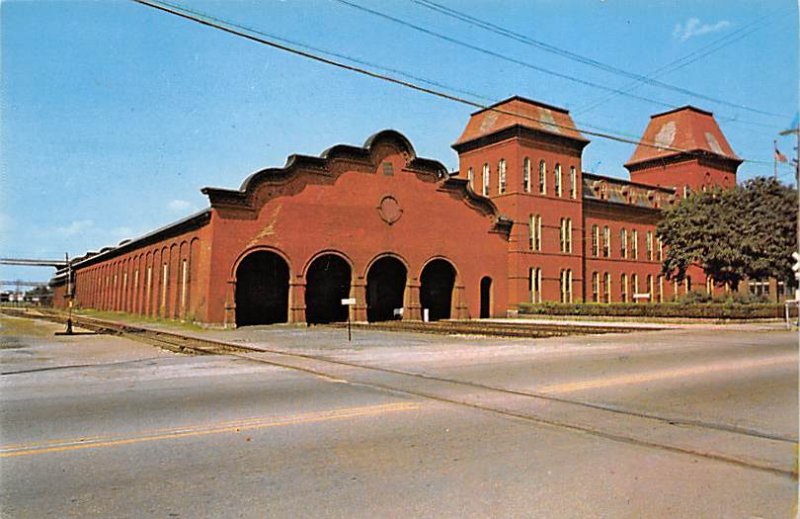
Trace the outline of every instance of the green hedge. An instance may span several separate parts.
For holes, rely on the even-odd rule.
[[[783,304],[767,303],[748,304],[728,303],[699,303],[695,304],[673,303],[663,303],[659,304],[645,303],[634,304],[628,303],[577,303],[573,304],[551,303],[532,304],[522,302],[519,306],[519,315],[566,315],[636,317],[667,317],[729,319],[780,318],[784,316],[784,308]]]

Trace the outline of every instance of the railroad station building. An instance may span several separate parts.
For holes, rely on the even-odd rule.
[[[227,326],[292,322],[321,323],[346,320],[363,321],[498,317],[514,313],[520,303],[665,301],[694,289],[711,290],[711,284],[697,268],[679,286],[660,275],[663,249],[654,232],[662,210],[695,190],[736,185],[737,158],[710,112],[689,106],[652,116],[628,163],[630,181],[583,172],[582,153],[588,142],[566,110],[520,97],[514,97],[472,114],[453,147],[459,155],[459,172],[450,172],[437,160],[418,157],[411,142],[399,132],[387,129],[368,138],[363,146],[336,145],[317,156],[291,155],[283,167],[263,169],[249,176],[238,190],[203,188],[209,208],[138,238],[82,256],[52,280],[58,306],[66,304],[71,289],[75,306]]]

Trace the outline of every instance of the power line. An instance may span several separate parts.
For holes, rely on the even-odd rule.
[[[760,29],[757,25],[767,19],[775,15],[777,13],[771,13],[762,16],[739,28],[691,52],[656,69],[648,75],[653,79],[675,71],[697,61],[702,58],[742,39]],[[582,113],[590,111],[606,102],[617,95],[611,94],[593,102],[585,107],[576,109],[576,113]],[[641,85],[638,81],[629,84],[621,88],[628,93]]]
[[[489,56],[555,77],[593,88],[622,95],[645,102],[668,108],[674,108],[675,106],[667,103],[625,92],[621,90],[569,75],[554,71],[520,60],[508,56],[437,32],[414,24],[375,10],[353,3],[347,0],[334,0],[342,4],[412,29],[422,33]]]
[[[263,36],[257,36],[258,31],[240,26],[236,28],[235,24],[222,20],[195,10],[191,10],[178,5],[156,0],[131,0],[137,3],[183,18],[190,21],[281,50],[315,61],[391,83],[434,96],[483,110],[489,110],[498,113],[532,121],[541,124],[537,118],[472,101],[461,97],[382,74],[327,58],[305,51],[297,49],[285,44],[272,41]],[[583,133],[600,138],[663,150],[685,153],[691,150],[656,144],[641,140],[632,139],[609,133],[589,130],[579,130]],[[573,127],[559,124],[554,122],[548,122],[546,126],[572,131],[577,131]],[[745,162],[760,164],[772,164],[766,161],[741,159]],[[246,31],[254,33],[250,35]]]
[[[622,69],[541,41],[526,36],[462,12],[444,6],[429,0],[409,0],[413,3],[440,13],[446,16],[457,19],[469,24],[522,43],[610,73],[626,77],[647,84],[712,102],[765,115],[781,117],[781,115],[716,98],[681,87],[662,82],[656,79]]]

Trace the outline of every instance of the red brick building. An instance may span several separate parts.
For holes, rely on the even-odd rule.
[[[516,96],[473,115],[453,147],[459,153],[460,173],[452,174],[438,161],[417,157],[409,140],[391,129],[374,135],[361,147],[336,145],[317,157],[291,155],[284,167],[261,170],[246,179],[239,190],[203,188],[211,203],[206,210],[134,240],[81,257],[73,262],[74,304],[83,307],[223,325],[239,325],[282,322],[322,322],[356,320],[471,318],[508,315],[522,302],[563,301],[631,302],[635,300],[663,301],[707,282],[698,269],[681,287],[665,282],[659,271],[663,251],[654,234],[661,209],[693,190],[735,185],[738,160],[710,113],[691,106],[653,116],[628,164],[632,182],[586,173],[582,169],[582,151],[589,142],[577,129],[567,111]],[[60,305],[68,288],[65,271],[52,280]],[[342,299],[355,299],[353,306],[342,305]]]

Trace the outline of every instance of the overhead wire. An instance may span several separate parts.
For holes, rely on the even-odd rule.
[[[618,89],[552,70],[493,51],[437,32],[370,8],[359,5],[348,0],[334,0],[337,2],[355,9],[390,21],[433,37],[486,55],[504,61],[548,75],[586,86],[592,88],[614,93],[667,108],[675,108],[671,104],[646,97],[624,92]]]
[[[318,62],[360,74],[471,107],[533,121],[540,125],[581,133],[613,141],[645,146],[650,148],[685,153],[691,152],[691,150],[633,139],[606,132],[582,129],[578,130],[574,127],[553,122],[542,123],[538,118],[488,105],[407,81],[321,56],[295,48],[287,44],[269,40],[270,36],[257,30],[240,25],[176,4],[160,0],[132,0],[133,2],[177,16],[187,20],[293,54]],[[772,164],[766,161],[739,158],[744,162],[759,164]]]
[[[768,13],[717,39],[683,56],[665,64],[649,73],[647,77],[657,78],[680,69],[704,57],[735,43],[761,29],[758,25],[769,18],[776,15],[776,13]],[[577,108],[575,113],[582,113],[590,111],[597,107],[602,105],[617,95],[610,94],[600,99],[595,101],[584,107]],[[625,91],[632,91],[642,84],[637,81],[620,88]],[[728,118],[732,120],[738,119]]]
[[[583,64],[617,75],[636,80],[638,82],[665,89],[719,104],[770,116],[783,117],[781,115],[721,99],[693,91],[683,87],[673,85],[636,73],[575,53],[557,46],[538,40],[457,10],[442,5],[430,0],[409,0],[410,2],[452,18],[460,20],[464,22],[510,39]]]

